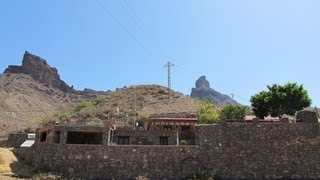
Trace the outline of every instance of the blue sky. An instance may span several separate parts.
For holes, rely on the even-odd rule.
[[[249,100],[252,95],[265,89],[267,85],[275,83],[282,84],[288,82],[296,82],[304,85],[313,101],[313,105],[320,105],[318,72],[320,55],[320,1],[314,0],[217,0],[163,0],[159,1],[141,0],[67,0],[44,1],[34,0],[12,0],[0,2],[0,49],[1,53],[0,71],[4,71],[8,65],[20,65],[24,51],[27,50],[47,60],[50,65],[57,68],[62,79],[77,89],[89,88],[99,90],[113,90],[118,87],[142,84],[154,84],[167,85],[167,70],[162,66],[169,60],[176,65],[172,70],[172,88],[185,94],[189,94],[197,78],[203,75],[207,76],[212,88],[226,94],[235,93],[235,100],[244,104],[250,104]]]

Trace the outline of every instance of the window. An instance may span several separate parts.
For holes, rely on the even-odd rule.
[[[40,142],[45,142],[47,138],[47,131],[44,131],[40,133],[40,140],[39,138]]]
[[[160,143],[158,144],[163,145],[168,145],[168,137],[160,137]]]
[[[71,131],[67,132],[67,139],[66,143],[69,144],[102,144],[102,141],[103,133],[91,132],[76,132]]]
[[[60,131],[55,131],[54,134],[54,143],[55,143],[59,144],[60,142]]]
[[[129,145],[129,136],[118,136],[118,145]]]

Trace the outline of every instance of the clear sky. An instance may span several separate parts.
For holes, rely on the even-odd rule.
[[[244,104],[250,104],[249,100],[252,95],[266,89],[266,86],[275,83],[282,84],[288,82],[296,82],[304,85],[313,101],[313,105],[320,105],[320,84],[317,72],[320,66],[320,0],[312,0],[187,0],[64,0],[44,1],[36,0],[1,0],[0,5],[0,71],[4,71],[8,65],[21,65],[22,57],[25,50],[46,59],[50,65],[57,68],[62,79],[77,89],[89,88],[99,90],[113,90],[118,87],[142,84],[154,84],[167,85],[167,69],[162,66],[169,60],[176,65],[172,69],[172,89],[189,95],[195,82],[200,76],[205,75],[209,81],[212,88],[225,94],[235,93],[235,100]]]

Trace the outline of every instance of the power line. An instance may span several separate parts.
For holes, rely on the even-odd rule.
[[[113,20],[124,30],[125,30],[126,33],[130,35],[128,36],[132,36],[130,37],[135,40],[137,44],[138,43],[143,49],[147,50],[146,49],[144,46],[132,33],[123,25],[122,24],[117,18],[113,15],[112,14],[99,0],[96,0],[97,4],[100,5],[103,10],[111,17],[112,17]]]
[[[135,11],[126,0],[123,0],[123,2],[125,2],[127,8],[127,9],[121,4],[122,8],[127,10],[128,8],[131,12],[132,13],[127,13],[134,19],[136,19],[136,23],[137,25],[143,33],[153,44],[157,49],[158,47],[159,52],[164,55],[164,57],[168,58],[167,53],[159,44],[156,40],[152,38],[151,33],[145,30],[147,28],[143,28],[144,23],[143,22],[140,17],[139,17]],[[131,15],[132,14],[134,15]]]

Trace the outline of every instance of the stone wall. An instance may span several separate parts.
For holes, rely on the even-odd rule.
[[[176,145],[177,143],[177,136],[176,132],[170,131],[153,131],[135,130],[137,131],[131,130],[116,130],[114,134],[113,141],[114,144],[117,144],[118,140],[117,142],[119,136],[129,136],[129,144],[137,145],[141,144],[150,145],[159,145],[160,143],[159,137],[167,137],[168,139],[168,145]]]
[[[206,125],[200,125],[195,127],[196,133],[196,145],[192,146],[186,146],[134,145],[122,146],[118,145],[108,146],[106,144],[98,145],[80,145],[60,143],[61,144],[37,143],[34,148],[34,163],[36,167],[52,171],[58,171],[69,177],[96,178],[110,178],[115,177],[121,179],[127,179],[142,175],[156,179],[180,179],[188,176],[195,172],[199,167],[213,172],[222,178],[229,179],[273,179],[284,178],[307,179],[320,179],[320,138],[319,123],[297,123],[293,124],[285,123],[258,124],[238,123],[224,123],[226,124]]]
[[[186,146],[182,147],[176,146],[138,146],[132,145],[124,146],[84,145],[77,145],[53,144],[49,146],[44,143],[38,144],[34,152],[37,156],[34,156],[35,166],[41,169],[46,170],[59,172],[69,177],[83,178],[88,179],[110,179],[114,177],[118,179],[129,179],[141,175],[149,177],[158,178],[180,179],[190,174],[197,169],[198,165],[194,157],[199,151],[199,146]]]
[[[269,179],[287,178],[306,179],[312,178],[316,179],[320,179],[320,138],[319,123],[306,123],[284,124],[280,123],[274,124],[275,123],[267,124],[228,123],[219,125],[203,125],[197,127],[197,137],[199,144],[201,153],[199,158],[205,162],[205,168],[213,171],[220,176],[226,178]]]
[[[8,138],[3,140],[0,140],[0,147],[16,147],[14,148],[20,147],[20,146],[23,142],[27,140],[27,134],[25,133],[19,133],[15,134],[9,134]]]

